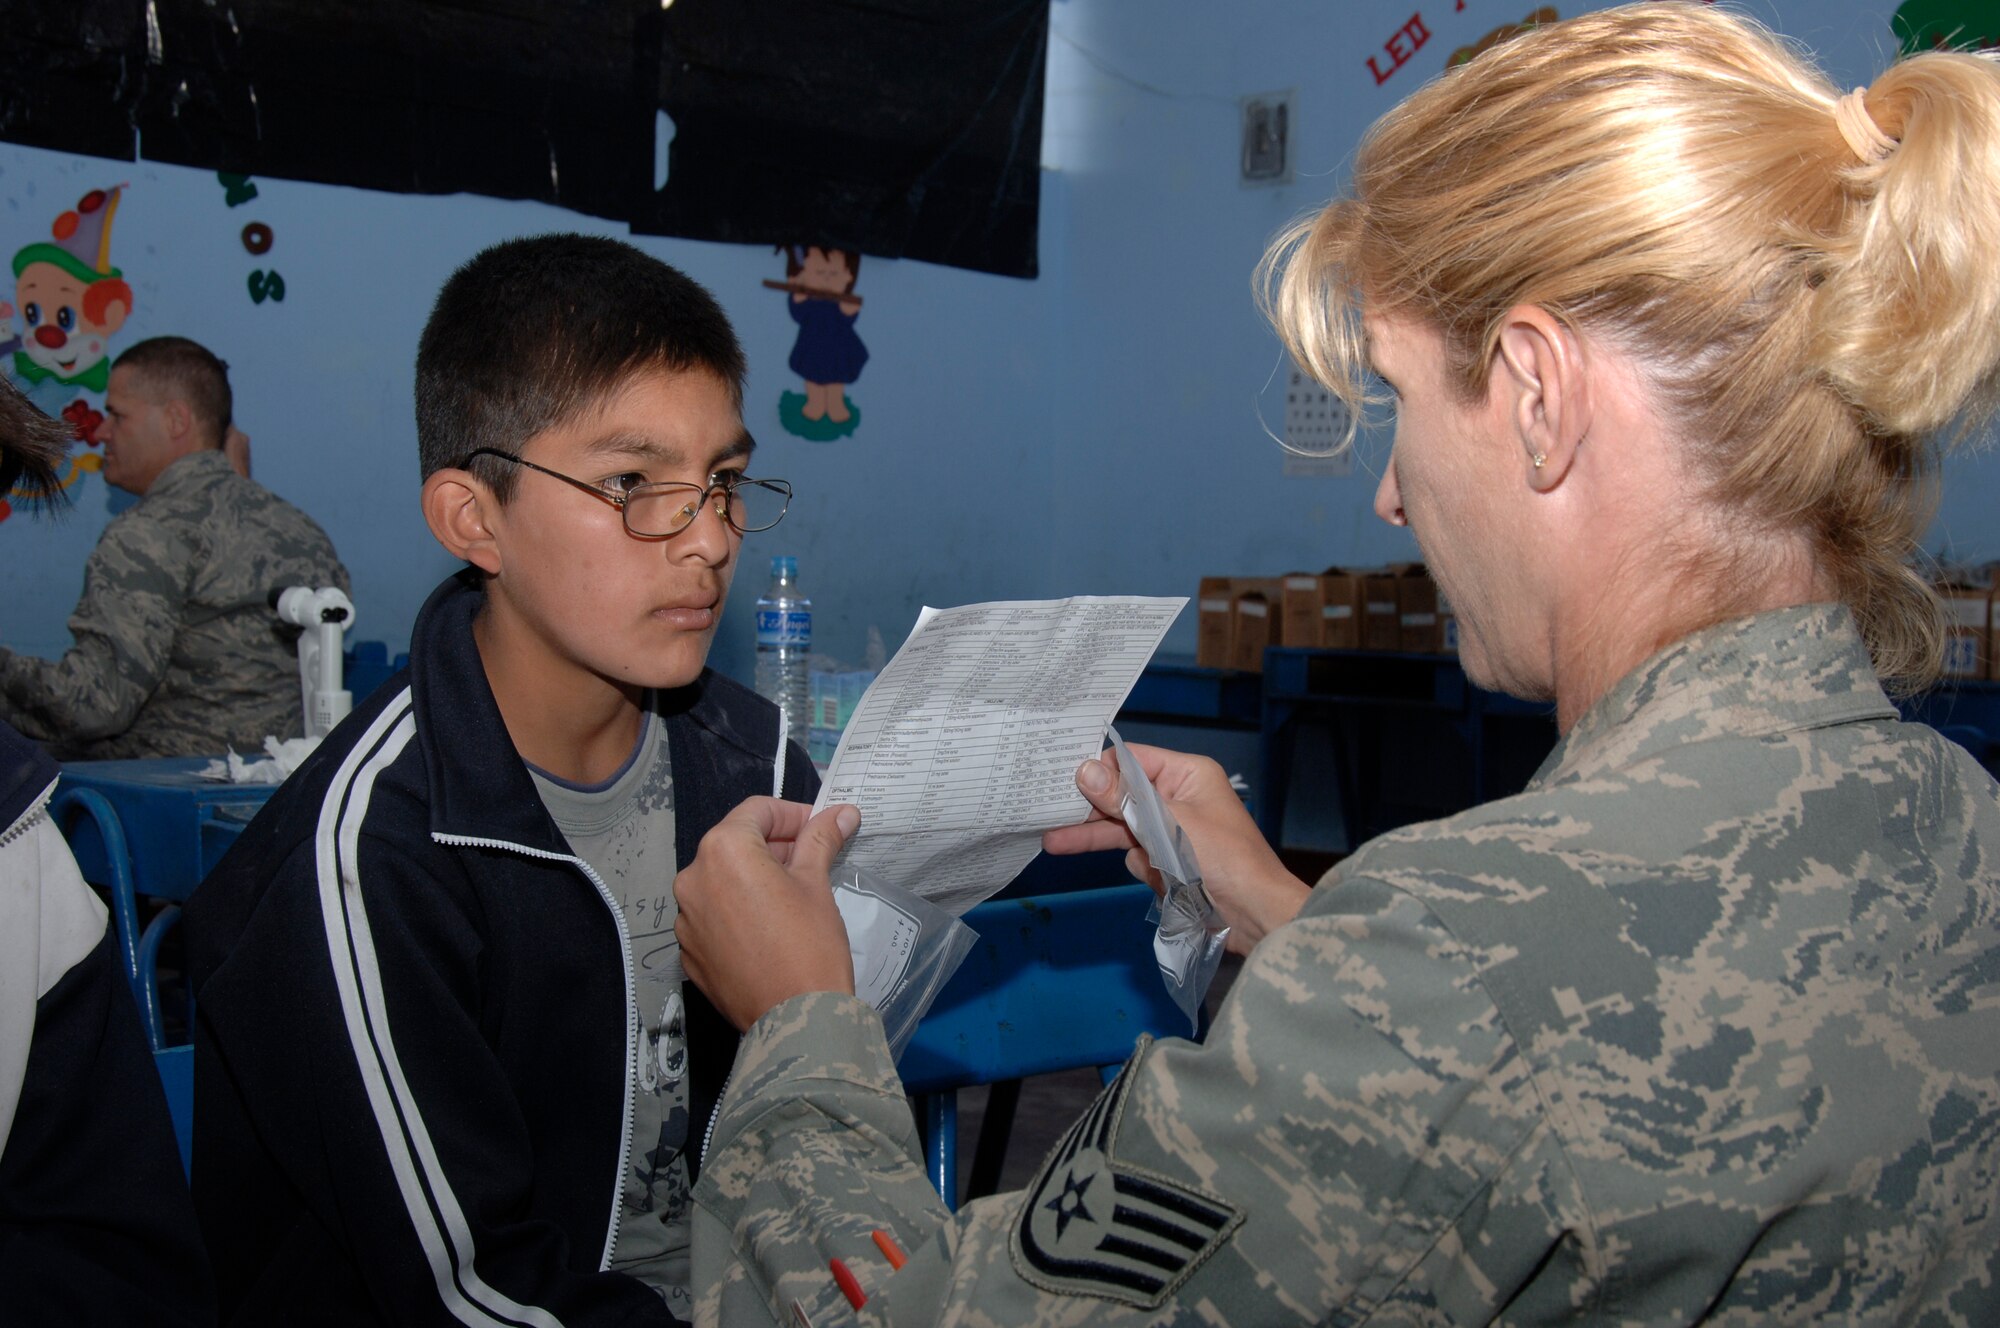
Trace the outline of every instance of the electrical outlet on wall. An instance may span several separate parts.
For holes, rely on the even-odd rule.
[[[1296,89],[1250,95],[1241,99],[1241,182],[1247,185],[1288,184],[1293,178],[1294,136],[1296,121]]]

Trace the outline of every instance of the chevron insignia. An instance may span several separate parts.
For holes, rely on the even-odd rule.
[[[1011,1253],[1018,1274],[1045,1290],[1119,1300],[1145,1308],[1155,1308],[1197,1267],[1220,1248],[1241,1219],[1240,1212],[1216,1198],[1120,1162],[1115,1157],[1113,1145],[1135,1067],[1146,1046],[1143,1042],[1115,1083],[1063,1137],[1032,1188],[1015,1224]]]

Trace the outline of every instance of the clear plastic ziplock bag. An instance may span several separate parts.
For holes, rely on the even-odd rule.
[[[1114,727],[1108,735],[1118,760],[1122,818],[1164,881],[1165,890],[1149,912],[1148,919],[1158,924],[1153,946],[1163,981],[1176,1003],[1190,1019],[1192,1031],[1198,1032],[1203,1001],[1222,960],[1228,930],[1203,887],[1199,866],[1187,839]]]
[[[975,943],[977,932],[945,909],[873,874],[844,864],[836,866],[831,877],[834,896],[847,932],[857,996],[880,1012],[892,1057],[899,1058],[934,999]]]

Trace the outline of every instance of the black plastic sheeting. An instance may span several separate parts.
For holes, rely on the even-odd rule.
[[[631,218],[635,230],[735,242],[812,242],[1017,276],[1033,276],[1037,269],[1036,232],[1048,0],[678,0],[664,13],[659,102],[675,123],[667,184],[650,209]]]
[[[0,0],[0,139],[63,152],[132,161],[135,147],[132,113],[138,94],[145,48],[143,5],[129,0]]]
[[[1042,103],[1049,0],[673,0],[519,0],[0,0],[0,138],[55,150],[383,190],[534,199],[630,224],[638,233],[756,244],[816,243],[1017,276],[1035,275]],[[674,122],[665,189],[653,189],[657,110]]]

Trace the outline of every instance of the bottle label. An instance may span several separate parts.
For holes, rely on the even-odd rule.
[[[757,646],[762,647],[809,647],[811,642],[811,614],[809,610],[795,610],[761,609],[756,612]]]

